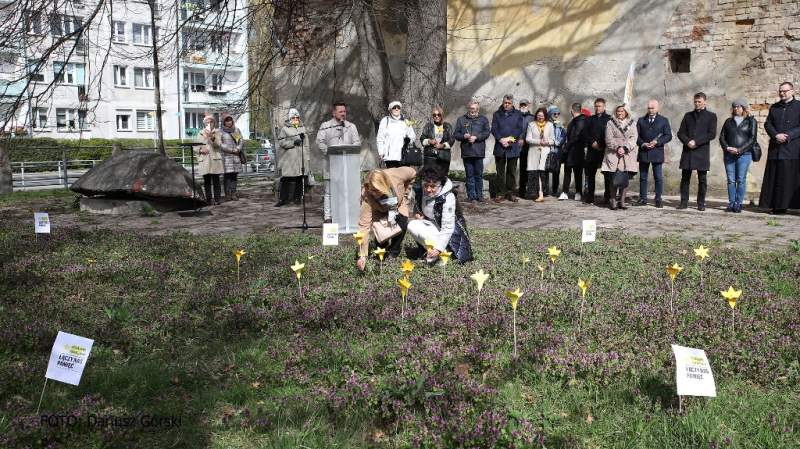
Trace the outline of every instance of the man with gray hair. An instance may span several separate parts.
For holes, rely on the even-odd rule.
[[[332,219],[331,202],[330,158],[327,152],[329,146],[344,145],[360,145],[360,138],[357,130],[354,124],[346,121],[347,113],[346,104],[343,102],[335,102],[332,107],[332,119],[320,125],[316,140],[317,147],[324,156],[323,169],[323,173],[325,192],[323,198],[323,217],[325,223],[331,223]]]
[[[519,138],[523,133],[523,117],[520,111],[514,108],[514,99],[512,94],[506,94],[499,109],[494,113],[491,128],[491,132],[495,139],[495,144],[493,154],[495,158],[498,188],[495,202],[500,202],[507,198],[510,202],[517,202],[516,172],[520,153],[520,145]]]
[[[485,156],[486,140],[490,135],[490,126],[487,118],[480,114],[480,104],[476,101],[471,101],[466,114],[457,119],[454,131],[454,136],[459,143],[466,175],[466,192],[468,197],[467,202],[484,202],[483,191],[483,161]]]

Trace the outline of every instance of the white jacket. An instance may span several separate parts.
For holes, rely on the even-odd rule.
[[[384,161],[400,161],[402,157],[402,149],[405,137],[410,137],[410,145],[416,141],[416,136],[413,127],[407,124],[406,120],[402,115],[396,119],[391,115],[381,119],[377,135],[377,143],[378,155],[383,157]]]
[[[439,233],[435,239],[436,243],[433,247],[440,252],[445,250],[455,229],[455,222],[456,218],[455,209],[456,203],[455,194],[446,197],[442,212],[442,216],[441,229],[439,229]],[[451,180],[447,179],[446,183],[442,186],[437,194],[433,197],[427,200],[423,197],[421,201],[422,213],[426,219],[435,224],[434,219],[434,207],[436,198],[443,196],[450,192],[453,187]]]
[[[556,148],[554,144],[555,140],[554,127],[552,122],[548,121],[546,123],[543,136],[539,134],[539,129],[536,121],[532,121],[528,126],[525,142],[529,144],[529,149],[527,161],[527,168],[529,172],[535,170],[544,171],[546,167],[547,155]],[[549,145],[541,145],[540,142],[543,139],[548,139]]]

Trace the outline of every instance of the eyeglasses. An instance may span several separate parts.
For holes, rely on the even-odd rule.
[[[401,107],[399,106],[395,106],[391,108],[394,110],[395,109],[401,109]]]
[[[432,116],[435,117],[440,117],[443,115],[438,113],[433,113]]]
[[[793,89],[789,89],[785,90],[778,90],[779,93],[787,93],[793,91]]]
[[[560,116],[560,113],[554,113],[552,114],[550,115],[552,116]]]

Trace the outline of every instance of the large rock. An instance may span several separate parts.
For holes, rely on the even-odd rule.
[[[174,161],[158,153],[141,150],[133,150],[113,155],[92,168],[70,187],[73,191],[90,197],[100,195],[117,198],[122,197],[132,197],[151,200],[186,200],[191,202],[193,186],[191,173]],[[201,183],[197,183],[194,189],[194,196],[199,204],[204,205],[205,201]]]

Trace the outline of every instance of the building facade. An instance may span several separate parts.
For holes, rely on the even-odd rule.
[[[218,117],[223,112],[231,112],[241,130],[249,130],[249,118],[246,106],[248,79],[245,4],[215,0],[187,2],[155,3],[152,16],[149,2],[113,2],[109,0],[71,0],[56,4],[56,13],[17,8],[13,13],[24,31],[14,47],[7,46],[0,51],[0,93],[4,115],[3,133],[7,135],[82,139],[93,138],[158,138],[156,77],[158,72],[164,139],[193,138],[207,113]],[[153,43],[155,37],[159,71],[155,67]],[[240,9],[229,9],[234,4]]]

